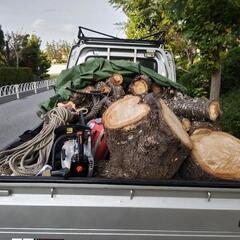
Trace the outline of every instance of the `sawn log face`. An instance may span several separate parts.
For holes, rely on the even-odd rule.
[[[110,153],[110,160],[100,174],[101,176],[113,178],[133,178],[156,179],[170,179],[178,170],[180,166],[189,153],[189,150],[176,135],[172,132],[162,115],[163,113],[156,102],[153,102],[149,105],[151,109],[140,121],[133,124],[116,129],[110,129],[106,128],[107,142]],[[115,110],[110,107],[106,112]]]

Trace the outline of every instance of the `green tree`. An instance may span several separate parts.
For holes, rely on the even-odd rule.
[[[174,53],[176,59],[177,65],[184,69],[189,67],[193,64],[196,57],[198,53],[196,48],[190,40],[184,37],[181,31],[179,31],[177,22],[172,20],[168,15],[166,7],[168,0],[163,0],[159,1],[153,0],[110,0],[111,4],[118,8],[122,8],[129,20],[125,24],[125,31],[128,38],[134,38],[136,39],[144,37],[160,31],[164,31],[165,44],[166,48],[170,48]],[[154,36],[149,39],[155,39],[159,36]]]
[[[53,61],[57,63],[65,63],[67,62],[67,58],[69,54],[71,48],[71,44],[66,41],[62,40],[55,42],[57,41],[47,42],[46,47],[46,53],[48,57],[51,61]]]
[[[177,59],[177,63],[184,67],[190,68],[193,63],[203,62],[199,65],[203,67],[203,72],[211,75],[211,79],[210,98],[215,99],[219,99],[221,78],[221,62],[232,48],[239,44],[240,0],[110,0],[110,2],[117,7],[121,7],[128,17],[128,21],[126,24],[126,33],[128,37],[141,37],[163,28],[166,33],[167,46],[171,47]]]
[[[13,33],[15,32],[11,32],[11,33],[6,34],[6,58],[7,64],[11,66],[15,65],[18,69],[22,54],[22,50],[26,47],[29,35],[27,34],[23,34],[19,32]]]
[[[28,37],[26,46],[22,51],[21,67],[22,66],[26,66],[31,68],[34,74],[35,74],[42,77],[46,76],[47,70],[51,65],[51,63],[50,61],[47,57],[45,53],[40,49],[41,43],[41,39],[35,35],[30,35],[32,36]]]
[[[240,10],[240,2],[237,0],[175,0],[168,0],[168,14],[172,20],[177,22],[179,30],[183,33],[185,37],[193,42],[196,47],[200,50],[201,61],[205,62],[205,66],[211,74],[211,78],[210,99],[219,99],[221,80],[221,62],[230,49],[238,45],[239,38]]]
[[[1,27],[1,24],[0,27],[0,65],[3,65],[5,61],[4,53],[5,43],[4,33]]]

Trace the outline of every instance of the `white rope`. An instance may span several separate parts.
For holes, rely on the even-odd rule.
[[[56,107],[47,113],[44,118],[45,120],[42,130],[32,139],[12,149],[8,150],[0,151],[0,174],[11,174],[19,176],[30,176],[37,175],[42,168],[47,164],[53,143],[54,139],[54,131],[58,126],[64,125],[68,122],[72,120],[74,114],[70,111],[62,107]]]

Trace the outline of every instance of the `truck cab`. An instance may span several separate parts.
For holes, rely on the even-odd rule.
[[[0,239],[7,240],[19,239],[40,240],[83,240],[87,239],[96,240],[124,240],[151,240],[155,239],[166,240],[217,240],[240,239],[240,182],[209,182],[185,181],[178,179],[163,181],[110,179],[94,178],[72,178],[66,179],[59,177],[28,177],[0,176]],[[139,40],[124,40],[111,37],[105,38],[85,37],[80,30],[79,41],[72,48],[69,57],[67,68],[83,63],[92,58],[102,57],[109,60],[122,59],[137,62],[154,70],[173,81],[177,81],[174,61],[171,53],[163,48],[163,41]]]
[[[111,36],[107,38],[91,37],[85,37],[82,32],[82,27],[80,27],[79,32],[78,39],[79,37],[78,43],[73,46],[70,53],[68,60],[67,68],[70,68],[74,66],[85,62],[91,59],[96,58],[104,58],[108,60],[127,60],[140,63],[141,65],[152,69],[171,80],[175,82],[176,80],[176,72],[174,59],[172,53],[164,48],[164,43],[162,39],[154,41],[155,40],[143,40],[121,39]]]

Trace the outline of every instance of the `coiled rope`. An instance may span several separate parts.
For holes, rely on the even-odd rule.
[[[42,130],[32,139],[12,149],[8,150],[0,151],[0,174],[5,175],[28,176],[34,176],[47,164],[53,143],[54,139],[54,131],[58,126],[64,125],[72,120],[74,115],[75,114],[63,107],[56,107],[47,113],[44,117],[44,124]]]

